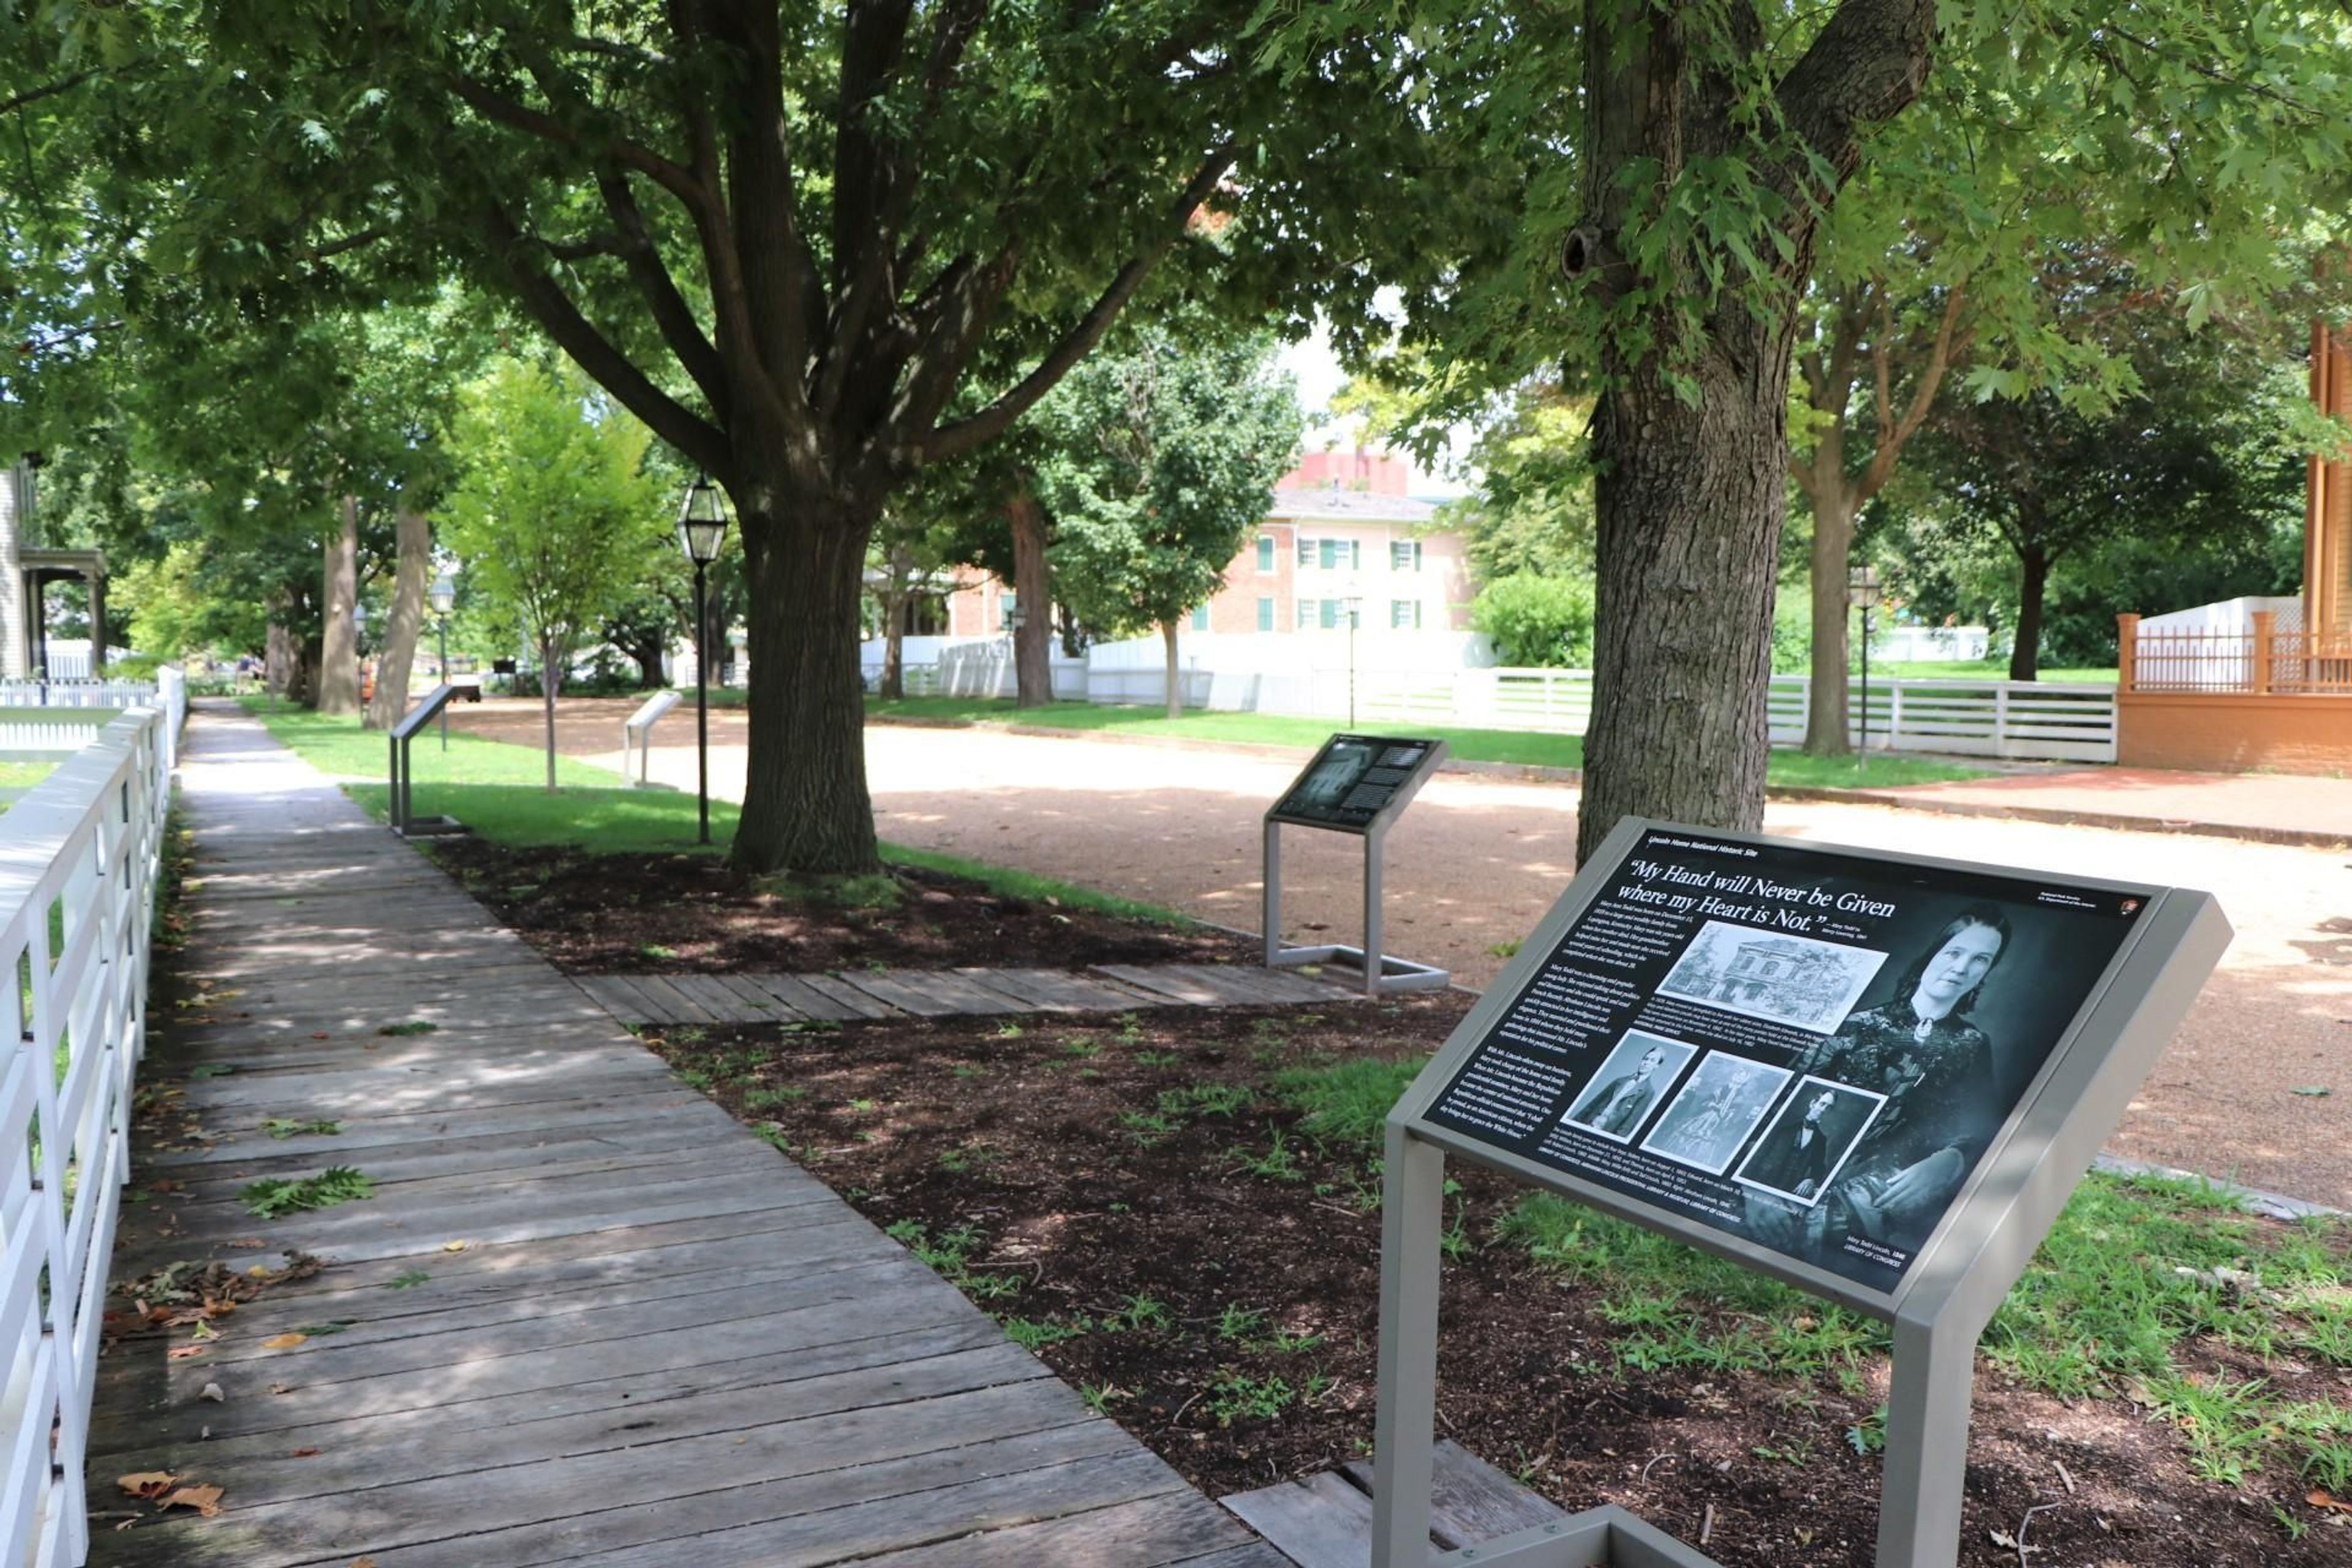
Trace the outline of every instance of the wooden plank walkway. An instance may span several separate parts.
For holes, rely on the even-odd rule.
[[[992,1321],[826,1190],[670,1076],[574,985],[232,707],[202,707],[184,753],[184,811],[195,837],[187,942],[142,1083],[170,1110],[142,1132],[113,1277],[121,1284],[176,1260],[222,1259],[239,1271],[297,1247],[331,1259],[324,1273],[243,1304],[194,1354],[188,1329],[123,1340],[102,1366],[91,1445],[94,1563],[105,1568],[344,1568],[365,1560],[378,1568],[759,1568],[849,1562],[894,1567],[1280,1568],[1282,1558],[1004,1338]],[[253,1179],[312,1174],[338,1163],[373,1178],[373,1198],[273,1220],[253,1218],[236,1195]],[[218,1518],[157,1514],[121,1494],[115,1477],[155,1469],[225,1489]],[[338,1121],[340,1132],[269,1138],[268,1120]]]
[[[1364,1568],[1370,1559],[1372,1529],[1372,1465],[1358,1459],[1339,1468],[1223,1499],[1224,1506],[1255,1528],[1297,1568]],[[1432,1557],[1570,1520],[1566,1510],[1520,1486],[1448,1438],[1435,1444],[1431,1505]]]
[[[1361,992],[1293,972],[1205,964],[1099,965],[1076,970],[966,967],[946,970],[906,969],[806,973],[575,975],[579,989],[625,1025],[786,1022],[865,1018],[1110,1011],[1164,1006],[1339,1005],[1363,1001]]]

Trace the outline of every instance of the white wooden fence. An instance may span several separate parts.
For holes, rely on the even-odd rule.
[[[1347,667],[1304,658],[1288,668],[1230,668],[1212,658],[1188,658],[1181,675],[1187,707],[1318,717],[1340,722],[1414,724],[1580,734],[1589,726],[1592,698],[1591,671],[1545,668],[1433,668],[1418,670]],[[2112,763],[2117,755],[2116,689],[2105,685],[1945,679],[1873,680],[1867,689],[1869,751]],[[1138,657],[1106,659],[1098,647],[1086,660],[1053,659],[1055,696],[1107,704],[1159,705],[1164,701],[1164,666]],[[1009,699],[1015,690],[1009,639],[942,648],[938,665],[906,667],[907,693]],[[1774,676],[1768,699],[1771,741],[1796,744],[1803,739],[1811,693],[1806,677]],[[1849,683],[1849,736],[1864,744],[1864,688]]]
[[[128,1164],[130,1107],[135,1067],[143,1050],[152,925],[176,716],[145,706],[126,711],[8,809],[0,853],[0,1036],[9,1047],[0,1075],[0,1351],[8,1369],[0,1422],[7,1444],[0,1484],[0,1553],[13,1568],[81,1564],[89,1552],[84,1465],[110,1250]]]
[[[104,720],[96,715],[140,707],[154,707],[164,712],[167,771],[175,759],[176,742],[186,715],[185,673],[174,666],[161,667],[154,680],[0,681],[0,753],[76,752],[95,738]],[[41,709],[72,710],[78,717],[49,719],[40,714]]]

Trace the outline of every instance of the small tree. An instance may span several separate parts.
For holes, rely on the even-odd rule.
[[[464,472],[448,505],[447,543],[466,562],[469,579],[501,627],[527,640],[539,651],[546,728],[547,788],[556,789],[555,709],[564,668],[589,634],[648,570],[659,543],[659,498],[640,469],[649,437],[644,427],[588,389],[583,378],[509,360],[467,388],[453,432]]]
[[[1036,473],[1036,497],[1057,521],[1052,557],[1061,595],[1087,626],[1109,635],[1133,635],[1156,625],[1165,640],[1168,716],[1182,712],[1177,654],[1179,619],[1212,596],[1244,536],[1267,513],[1275,483],[1293,463],[1303,422],[1290,381],[1272,368],[1271,344],[1262,337],[1232,335],[1185,343],[1155,329],[1127,353],[1088,361],[1056,392],[1041,418],[1050,447]]]

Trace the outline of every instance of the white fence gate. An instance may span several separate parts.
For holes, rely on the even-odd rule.
[[[9,1370],[0,1415],[8,1447],[0,1482],[0,1552],[14,1568],[80,1564],[89,1552],[84,1466],[110,1250],[127,1169],[133,1071],[143,1050],[152,923],[177,715],[146,706],[125,712],[7,810],[0,855],[1,1029],[10,1047],[0,1073],[0,1351]]]

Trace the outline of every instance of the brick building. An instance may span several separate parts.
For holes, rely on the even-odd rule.
[[[1217,594],[1191,616],[1191,628],[1216,633],[1274,636],[1346,627],[1349,601],[1356,602],[1359,632],[1466,630],[1469,603],[1475,594],[1461,534],[1433,525],[1437,504],[1405,495],[1410,470],[1400,458],[1358,450],[1314,453],[1278,483],[1266,517],[1242,543]],[[969,569],[960,574],[941,612],[918,612],[914,626],[956,637],[991,637],[1004,632],[1015,598],[1008,584]]]

